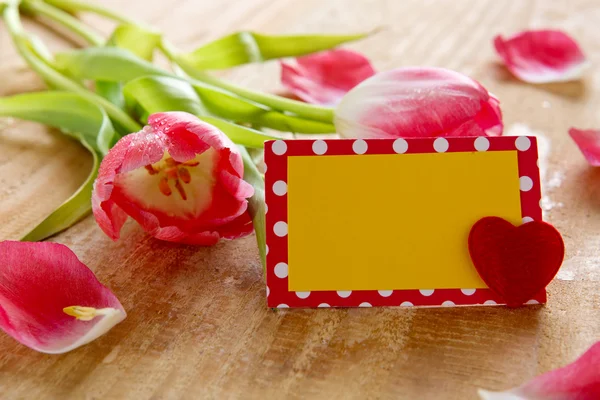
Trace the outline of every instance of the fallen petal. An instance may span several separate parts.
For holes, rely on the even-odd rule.
[[[554,370],[539,376],[520,387],[503,392],[494,392],[479,390],[480,397],[484,400],[595,400],[600,399],[600,342],[597,342],[574,362],[562,368]]]
[[[335,125],[338,133],[343,137],[356,138],[417,137],[458,136],[496,136],[502,134],[503,129],[502,118],[498,100],[476,81],[455,71],[441,68],[423,67],[406,67],[379,73],[361,83],[345,95],[335,111]]]
[[[600,166],[600,130],[582,130],[574,128],[571,128],[568,133],[575,142],[589,163],[593,166]]]
[[[347,92],[361,82],[375,74],[375,70],[368,59],[360,53],[344,49],[336,49],[332,50],[316,53],[297,58],[291,61],[281,61],[281,80],[283,85],[293,94],[305,102],[332,106],[337,104]]]
[[[525,82],[538,83],[561,82],[575,80],[581,77],[582,73],[588,65],[584,55],[578,44],[564,32],[556,30],[533,30],[519,33],[507,39],[499,35],[495,37],[494,42],[495,49],[508,69],[517,77]]]
[[[124,309],[112,292],[98,281],[95,276],[76,256],[68,247],[57,243],[41,242],[34,243],[26,242],[2,241],[0,245],[0,328],[19,342],[37,351],[52,354],[64,353],[88,343],[107,332],[126,317]]]

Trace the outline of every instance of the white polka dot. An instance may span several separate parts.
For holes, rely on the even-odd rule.
[[[525,304],[529,305],[540,304],[539,301],[532,299],[530,300],[528,300]]]
[[[435,140],[433,146],[436,152],[441,153],[446,152],[449,148],[449,143],[446,138],[442,138],[440,137]]]
[[[279,221],[274,224],[274,232],[278,237],[282,237],[286,236],[288,232],[288,228],[287,223],[282,221]]]
[[[265,204],[265,214],[269,213],[268,212],[268,204]]]
[[[352,146],[354,153],[359,154],[365,154],[368,148],[367,142],[362,139],[358,139],[356,140],[355,140]]]
[[[278,155],[282,155],[286,153],[287,149],[287,145],[284,141],[280,140],[276,140],[272,145],[272,150],[274,154]]]
[[[317,141],[313,142],[312,149],[314,153],[318,155],[322,155],[326,153],[328,148],[327,144],[325,141],[321,140],[315,140]]]
[[[408,149],[408,143],[405,139],[399,138],[394,141],[393,145],[393,149],[396,153],[400,154],[405,153]]]
[[[523,176],[519,178],[520,186],[520,190],[526,192],[532,189],[533,187],[533,182],[531,178],[527,176]]]
[[[352,292],[353,291],[337,291],[338,296],[342,298],[346,298],[350,296]]]
[[[444,301],[442,304],[443,307],[450,307],[455,306],[455,303],[452,301],[447,300],[449,301]]]
[[[469,296],[473,295],[476,291],[476,289],[461,289],[461,292],[465,295]]]
[[[364,302],[360,304],[359,307],[372,307],[372,305],[371,304],[367,302]]]
[[[392,295],[393,291],[394,290],[379,290],[378,292],[380,296],[384,297],[388,297]]]
[[[515,144],[516,148],[521,151],[525,151],[529,149],[531,145],[530,139],[527,137],[523,136],[516,138]]]
[[[405,301],[400,304],[401,307],[410,307],[414,306],[413,303],[409,302],[410,301]]]
[[[267,245],[265,245],[265,254],[267,254],[268,256],[269,250],[269,246]]]
[[[268,286],[266,286],[266,296],[268,297],[270,294],[270,290]]]
[[[277,277],[282,279],[287,277],[288,275],[288,264],[284,263],[285,262],[281,262],[277,264],[276,264],[274,268],[274,272]]]
[[[479,137],[474,141],[474,146],[477,151],[483,152],[488,150],[490,146],[489,140],[487,138],[483,137]]]
[[[522,222],[523,224],[534,221],[533,218],[532,218],[528,216],[522,218]]]
[[[296,296],[301,299],[305,299],[309,297],[311,293],[310,291],[306,291],[302,292],[295,292]]]
[[[497,302],[493,300],[486,300],[484,303],[484,305],[497,305]]]
[[[287,183],[281,180],[279,180],[274,183],[272,188],[274,193],[278,196],[282,196],[286,194],[287,192]]]
[[[420,289],[419,291],[421,295],[426,296],[431,296],[434,292],[436,290],[432,289]]]
[[[330,306],[330,305],[326,303],[322,303],[318,305],[318,308],[329,308]]]
[[[280,304],[276,307],[281,309],[285,308],[289,308],[290,307],[286,304]]]

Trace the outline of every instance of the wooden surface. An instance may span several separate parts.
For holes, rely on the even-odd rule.
[[[351,46],[370,56],[379,70],[408,65],[431,65],[451,68],[473,76],[501,99],[507,133],[540,133],[546,146],[545,187],[547,217],[564,235],[567,253],[563,269],[549,287],[549,304],[512,310],[504,308],[269,310],[265,308],[265,286],[253,237],[203,248],[167,244],[148,237],[134,224],[129,222],[117,244],[105,237],[90,217],[54,239],[71,247],[119,297],[130,316],[103,338],[68,354],[57,356],[38,354],[0,333],[0,398],[64,399],[295,398],[476,399],[476,388],[503,389],[519,384],[535,375],[570,362],[600,337],[600,170],[589,168],[567,134],[568,127],[600,128],[600,3],[596,0],[542,1],[472,0],[424,1],[370,0],[260,0],[180,1],[109,0],[101,2],[159,27],[180,47],[189,49],[233,30],[250,29],[272,33],[365,31],[382,25],[379,34]],[[56,132],[36,124],[4,119],[0,121],[0,239],[16,239],[69,196],[84,178],[91,163],[86,151]],[[576,37],[594,65],[583,82],[535,87],[516,81],[494,62],[493,35],[528,28],[559,27]],[[41,81],[24,66],[0,23],[0,96],[40,89]],[[242,84],[271,90],[277,89],[278,71],[276,63],[242,68],[226,74]],[[38,33],[54,50],[77,44],[28,23],[26,27]],[[102,32],[110,32],[111,24],[87,16]]]

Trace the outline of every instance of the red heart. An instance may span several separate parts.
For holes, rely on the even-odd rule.
[[[469,250],[472,261],[479,274],[488,287],[510,307],[518,307],[533,297],[547,286],[559,270],[564,257],[564,244],[560,233],[550,224],[539,221],[533,221],[516,227],[509,222],[499,217],[484,217],[472,226],[469,236]]]

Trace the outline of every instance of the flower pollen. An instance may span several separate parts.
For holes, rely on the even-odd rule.
[[[100,315],[105,315],[113,309],[109,308],[97,309],[92,307],[76,306],[72,306],[63,308],[63,312],[68,315],[74,317],[78,320],[85,321],[89,321]]]
[[[174,186],[177,191],[183,200],[187,200],[187,194],[183,185],[191,183],[191,175],[188,169],[198,166],[199,162],[192,160],[184,162],[179,162],[170,157],[168,157],[153,165],[151,164],[145,166],[145,168],[150,175],[162,174],[159,181],[158,186],[159,190],[163,195],[168,196],[172,195],[172,190],[170,186],[170,180],[174,181]]]

